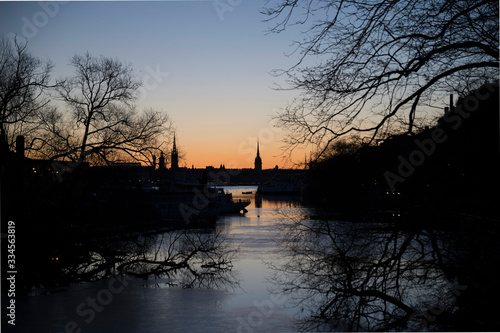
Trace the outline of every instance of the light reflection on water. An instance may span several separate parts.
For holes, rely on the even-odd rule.
[[[456,251],[447,249],[446,233],[436,233],[426,230],[401,230],[392,228],[386,223],[356,223],[304,219],[308,212],[296,197],[255,195],[256,187],[229,188],[235,199],[242,198],[253,200],[246,214],[220,216],[214,230],[189,231],[189,241],[203,239],[213,241],[212,235],[220,235],[229,256],[222,255],[219,259],[230,259],[229,270],[222,272],[208,270],[203,278],[194,277],[188,268],[181,274],[127,280],[127,284],[121,291],[110,293],[110,280],[71,286],[32,297],[18,296],[17,319],[22,332],[63,332],[68,331],[99,332],[294,332],[298,329],[343,330],[424,330],[432,326],[439,314],[456,312],[456,297],[463,288],[449,271],[443,271],[440,267],[452,261]],[[147,253],[150,258],[162,259],[164,251],[170,251],[174,259],[182,249],[171,248],[173,233],[167,235],[156,235]],[[221,253],[214,251],[198,257],[196,269],[205,269],[205,264]],[[95,317],[89,322],[91,307],[88,302],[99,298],[107,304],[95,311]]]
[[[130,281],[123,291],[112,295],[112,300],[104,306],[101,312],[95,310],[95,317],[89,324],[85,320],[90,318],[89,312],[93,308],[88,305],[88,298],[97,299],[99,294],[104,301],[108,287],[107,282],[99,282],[82,284],[66,287],[59,290],[45,291],[43,295],[29,297],[25,296],[18,297],[18,322],[23,332],[65,332],[68,324],[68,331],[82,329],[82,332],[254,332],[262,331],[287,332],[296,331],[293,317],[296,310],[285,307],[284,299],[277,299],[268,293],[272,285],[267,279],[271,273],[264,261],[270,260],[276,252],[276,230],[274,226],[280,217],[275,213],[278,207],[295,207],[299,210],[300,206],[296,198],[286,197],[269,199],[260,197],[255,201],[255,187],[244,189],[253,190],[253,195],[243,194],[235,188],[234,198],[251,198],[252,202],[245,215],[230,215],[222,216],[218,219],[216,229],[227,234],[226,241],[240,247],[233,261],[233,271],[238,283],[227,285],[219,290],[198,288],[184,289],[180,287],[167,287],[171,279],[140,280],[136,279]],[[157,244],[148,250],[149,256],[157,255],[158,246],[164,249],[169,247],[169,238],[156,235]],[[85,315],[77,314],[77,307],[84,302],[81,308]]]

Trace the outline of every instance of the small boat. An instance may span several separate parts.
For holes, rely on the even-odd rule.
[[[232,213],[247,212],[246,208],[251,202],[250,200],[240,199],[237,200],[233,198],[231,193],[227,193],[221,188],[217,188],[217,194],[214,199],[217,212],[221,214]]]
[[[242,192],[242,194],[251,194],[254,192],[250,191],[246,191],[248,192]]]
[[[226,192],[221,188],[206,188],[202,185],[184,185],[186,190],[184,191],[176,191],[153,195],[150,200],[150,204],[153,211],[162,219],[184,219],[188,216],[201,217],[207,217],[214,218],[220,214],[247,212],[246,207],[252,202],[247,199],[233,199],[232,194]]]

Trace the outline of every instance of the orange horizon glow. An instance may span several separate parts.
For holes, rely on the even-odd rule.
[[[182,141],[177,140],[177,147],[180,152],[179,167],[193,168],[199,169],[209,166],[217,168],[223,165],[228,169],[253,169],[257,148],[257,142],[251,143],[247,141],[243,141],[238,143],[228,142],[227,145],[220,145],[213,149],[204,148],[210,145],[210,140],[206,140],[205,144],[201,145],[197,145],[190,142],[183,145]],[[266,144],[260,144],[259,150],[263,169],[274,169],[277,165],[279,169],[283,169],[302,168],[304,161],[304,151],[300,150],[296,151],[292,154],[292,160],[288,160],[281,149],[282,142],[273,142]],[[167,150],[168,160],[167,166],[170,167],[170,157],[171,147]]]
[[[68,2],[57,16],[29,42],[29,51],[33,56],[50,60],[55,64],[52,74],[53,79],[75,76],[75,69],[67,63],[73,55],[87,52],[96,56],[101,55],[131,64],[135,78],[141,85],[140,96],[135,100],[137,111],[149,109],[163,112],[169,116],[175,131],[179,153],[179,166],[191,168],[219,167],[222,163],[228,168],[254,168],[257,140],[259,140],[263,169],[302,167],[305,155],[310,156],[310,147],[294,152],[291,161],[281,148],[284,132],[273,124],[273,117],[297,97],[297,91],[278,88],[288,86],[285,78],[271,74],[275,69],[292,67],[301,58],[294,55],[284,56],[297,32],[281,34],[267,34],[260,12],[262,4],[252,1],[238,5],[238,10],[227,12],[223,22],[210,2],[161,1],[144,4],[137,2]],[[21,5],[5,2],[10,12],[2,11],[2,29],[22,35],[24,27],[23,16],[31,17],[41,11],[39,4],[27,2]],[[169,133],[160,147],[166,156],[169,168],[173,133]],[[65,111],[66,105],[62,104],[59,109]],[[95,23],[88,26],[89,18]]]
[[[294,151],[290,160],[288,152],[283,151],[283,137],[285,133],[281,128],[277,127],[270,116],[275,110],[266,104],[265,109],[269,110],[267,115],[261,117],[250,107],[239,107],[236,112],[231,112],[232,104],[216,109],[206,107],[204,113],[195,118],[191,116],[192,112],[171,112],[175,125],[176,145],[179,152],[179,166],[189,168],[203,168],[210,166],[217,168],[222,164],[227,168],[233,168],[237,169],[248,168],[253,169],[257,150],[257,142],[258,140],[263,169],[274,169],[277,165],[279,169],[302,168],[306,152],[309,157],[310,147],[305,147]],[[172,141],[162,146],[169,165]],[[180,110],[182,106],[177,106],[176,110]]]

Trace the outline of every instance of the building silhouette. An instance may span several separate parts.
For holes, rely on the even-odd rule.
[[[262,169],[262,160],[260,156],[259,147],[259,142],[257,142],[257,155],[254,162],[254,169],[257,171],[261,171]]]
[[[173,146],[171,154],[171,169],[174,170],[178,169],[178,154],[176,146],[176,140],[175,135],[174,133]]]
[[[165,158],[163,153],[162,151],[159,159],[159,168],[160,170],[164,170],[165,168]]]

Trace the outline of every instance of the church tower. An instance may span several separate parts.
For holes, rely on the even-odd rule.
[[[257,171],[261,171],[262,169],[262,161],[260,156],[259,147],[259,142],[257,142],[257,155],[254,162],[255,168],[253,168]]]
[[[178,169],[178,154],[176,146],[176,142],[175,135],[174,133],[173,146],[171,154],[171,169],[174,170]]]
[[[165,168],[165,157],[163,153],[163,152],[162,150],[159,160],[159,170],[164,170]]]

